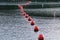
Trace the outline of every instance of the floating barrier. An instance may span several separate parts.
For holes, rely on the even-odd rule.
[[[25,15],[25,17],[28,21],[30,24],[30,25],[34,27],[34,32],[38,32],[39,30],[38,26],[36,24],[35,26],[35,21],[25,12],[24,11],[23,6],[19,5],[18,6],[21,11],[21,13],[24,17]],[[41,33],[38,37],[38,40],[44,40],[44,38],[42,34]]]

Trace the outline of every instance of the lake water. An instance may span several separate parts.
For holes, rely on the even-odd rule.
[[[0,40],[37,40],[38,34],[43,34],[44,35],[44,39],[47,40],[60,40],[60,17],[45,17],[35,16],[31,16],[35,21],[36,25],[38,25],[40,30],[38,31],[40,32],[35,33],[33,30],[33,26],[30,25],[28,21],[27,23],[27,20],[21,15],[20,14],[20,13],[16,11],[16,12],[11,11],[13,12],[4,11],[0,11]]]

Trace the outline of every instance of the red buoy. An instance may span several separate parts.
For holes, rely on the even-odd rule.
[[[18,3],[18,8],[22,10],[23,8],[23,6],[19,4]]]
[[[22,9],[20,9],[20,12],[23,13],[25,11]]]
[[[22,13],[24,13],[24,11],[19,12]]]
[[[38,36],[38,40],[44,40],[44,38],[43,34],[39,34]]]
[[[34,27],[34,32],[38,32],[39,30],[38,26],[36,24]]]
[[[29,21],[32,21],[32,18],[30,16],[26,19]]]
[[[31,24],[32,26],[36,24],[35,23],[32,19],[30,22],[30,26]]]
[[[26,13],[25,18],[28,18],[30,16],[27,14]]]
[[[25,13],[21,13],[21,15],[25,16],[26,14]]]
[[[19,4],[18,3],[18,8],[21,9],[21,5]]]
[[[20,12],[21,15],[25,14],[23,13],[25,12]]]
[[[27,13],[23,12],[22,15],[25,16],[26,14]]]

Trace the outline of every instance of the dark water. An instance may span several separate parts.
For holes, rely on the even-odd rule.
[[[35,21],[37,25],[38,25],[40,30],[38,31],[40,32],[35,33],[33,30],[33,26],[30,25],[22,15],[18,15],[20,14],[16,9],[16,13],[15,11],[8,12],[10,11],[0,11],[0,40],[37,40],[38,33],[39,34],[44,34],[44,36],[45,40],[60,40],[60,17],[58,18],[59,17],[54,18],[56,17],[42,17],[38,16],[40,17],[36,16],[31,16]]]

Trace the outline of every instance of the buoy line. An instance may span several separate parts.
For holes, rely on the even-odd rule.
[[[32,27],[33,25],[34,27],[34,32],[38,32],[39,31],[39,27],[35,24],[35,22],[24,10],[23,6],[19,4],[18,3],[18,7],[20,10],[21,15],[23,15]],[[44,38],[43,34],[39,34],[38,36],[38,40],[44,40]],[[27,5],[32,2],[29,0],[28,3],[27,3],[23,5]]]

